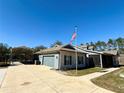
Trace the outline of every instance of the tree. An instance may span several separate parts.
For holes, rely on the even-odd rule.
[[[19,47],[16,47],[12,49],[12,51],[13,59],[21,61],[28,60],[32,60],[33,58],[33,49],[32,49],[28,47],[23,46]]]
[[[98,41],[95,43],[97,50],[102,50],[101,43],[101,41]]]
[[[38,51],[48,48],[42,45],[38,45],[40,46],[36,46],[34,49],[34,52],[38,52]]]
[[[93,46],[96,45],[92,42],[90,42],[90,46]]]
[[[115,45],[114,43],[115,43],[113,39],[110,38],[108,41],[108,44],[107,42],[108,49],[113,49]]]
[[[100,50],[105,50],[106,48],[106,42],[102,41],[98,41],[95,43],[96,49],[102,51]]]
[[[55,43],[51,44],[51,47],[54,47],[56,45],[63,45],[63,43],[62,42],[57,40]]]
[[[0,44],[0,61],[7,61],[9,58],[10,53],[9,46],[7,44],[1,43]]]
[[[119,38],[116,39],[116,41],[118,45],[119,49],[124,48],[124,38],[119,37]]]
[[[106,42],[102,41],[101,42],[102,50],[105,50],[106,48]]]
[[[96,46],[94,42],[90,42],[90,46],[91,46],[95,47],[93,48],[96,49]]]
[[[81,43],[80,46],[83,46],[85,44]]]
[[[91,44],[87,43],[85,44],[88,46]]]

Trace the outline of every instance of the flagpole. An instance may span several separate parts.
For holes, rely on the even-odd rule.
[[[76,67],[76,74],[77,76],[78,64],[78,58],[77,51],[78,53],[77,48],[77,26],[75,26],[75,31],[76,35],[75,44],[76,50],[75,51],[75,55]]]

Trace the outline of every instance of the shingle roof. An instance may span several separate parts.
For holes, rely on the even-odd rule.
[[[80,49],[82,51],[86,52],[88,54],[102,54],[102,52],[90,50],[86,50],[79,47],[77,48]]]
[[[73,46],[72,46],[68,44],[68,45],[59,46],[55,47],[42,50],[39,51],[34,54],[43,54],[54,53],[58,53],[60,51],[64,51],[75,52],[75,48],[77,50],[77,52],[83,53],[87,53],[85,51],[78,49]],[[69,45],[70,48],[68,48]]]
[[[82,53],[84,53],[88,54],[88,52],[86,52],[86,51],[81,49],[78,47],[74,47],[76,50]]]
[[[66,45],[58,46],[46,49],[42,50],[39,51],[34,54],[42,54],[55,53],[59,53],[60,51],[64,51],[75,52],[76,49],[77,51],[77,52],[89,54],[94,55],[99,54],[112,55],[118,55],[118,51],[116,50],[102,51],[98,52],[100,51],[86,50],[84,50],[79,47],[72,46],[68,44]],[[69,47],[71,48],[68,48]]]
[[[109,54],[114,55],[118,55],[118,50],[109,50],[107,51],[101,51],[105,54]]]
[[[88,54],[93,55],[101,54],[106,55],[118,55],[118,50],[113,50],[103,51],[99,51],[87,50],[83,50],[82,48],[78,47],[80,49],[83,51],[84,51]]]
[[[58,52],[62,47],[63,46],[59,46],[50,48],[42,50],[41,50],[35,53],[36,54],[49,53]]]

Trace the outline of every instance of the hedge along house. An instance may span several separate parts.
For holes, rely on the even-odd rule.
[[[77,49],[74,47],[68,44],[69,45],[58,46],[57,44],[55,47],[46,49],[45,50],[41,50],[38,52],[34,54],[38,54],[39,55],[39,59],[41,63],[41,65],[46,65],[51,67],[55,69],[67,69],[76,68],[76,51],[77,53],[77,60],[78,58],[77,63],[78,68],[81,68],[86,67],[86,54],[88,54],[84,51],[79,51],[81,50]]]

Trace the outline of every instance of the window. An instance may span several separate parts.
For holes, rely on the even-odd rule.
[[[72,56],[66,56],[65,54],[64,59],[64,65],[72,65]]]
[[[83,56],[78,56],[78,64],[83,64],[84,63],[84,59]]]

